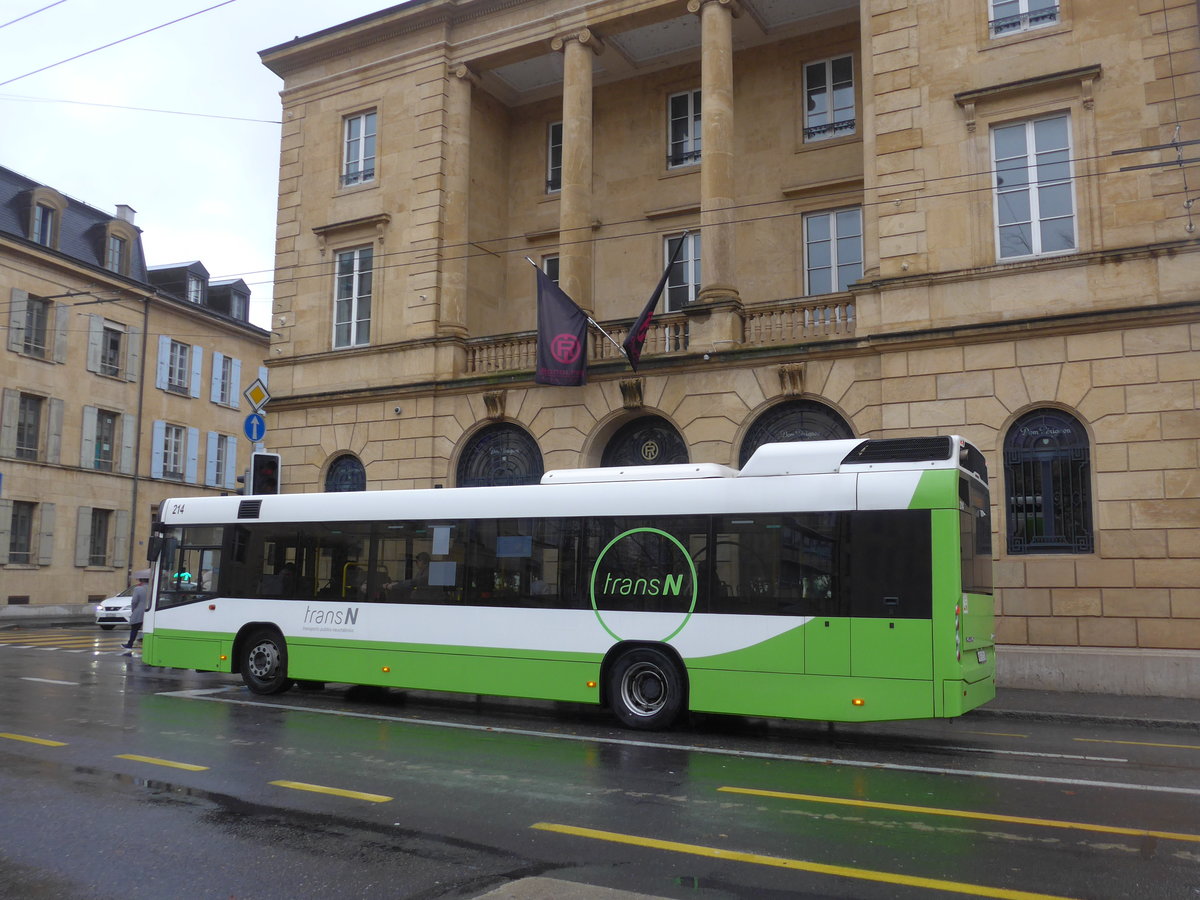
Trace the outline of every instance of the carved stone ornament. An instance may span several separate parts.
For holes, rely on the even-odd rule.
[[[484,394],[484,400],[487,416],[488,418],[497,420],[505,418],[506,391],[497,391],[495,392],[489,392]]]
[[[804,381],[805,363],[780,364],[778,371],[782,392],[789,396],[798,396],[804,392]]]
[[[644,406],[643,394],[644,390],[644,381],[640,378],[624,379],[619,382],[622,397],[623,407],[630,410],[638,409]]]

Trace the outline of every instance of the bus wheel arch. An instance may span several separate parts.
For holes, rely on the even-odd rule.
[[[234,642],[233,671],[241,674],[243,681],[252,693],[266,695],[286,692],[295,682],[287,675],[288,655],[286,641],[278,627],[269,623],[249,623],[242,628]]]
[[[610,649],[601,666],[602,700],[625,726],[641,730],[656,730],[669,728],[688,707],[688,683],[686,667],[675,649],[667,644],[648,642],[623,642]]]

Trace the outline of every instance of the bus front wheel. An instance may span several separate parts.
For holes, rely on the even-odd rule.
[[[293,682],[287,675],[287,654],[286,643],[278,632],[264,629],[251,633],[243,644],[243,653],[240,662],[240,669],[243,680],[251,692],[264,695],[281,693],[289,689]]]
[[[612,709],[619,720],[628,727],[645,730],[668,728],[678,717],[684,707],[685,689],[684,679],[675,661],[665,653],[652,647],[642,647],[624,653],[614,663],[610,675],[608,695]]]

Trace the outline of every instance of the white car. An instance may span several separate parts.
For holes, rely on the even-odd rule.
[[[119,624],[128,625],[131,617],[132,595],[135,586],[131,585],[117,595],[107,598],[96,606],[96,621],[100,628],[107,630],[111,630]]]

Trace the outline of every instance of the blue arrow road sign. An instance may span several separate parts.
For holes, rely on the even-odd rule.
[[[244,423],[244,432],[247,438],[253,442],[258,442],[262,440],[266,430],[264,417],[258,413],[252,413],[246,416]]]

